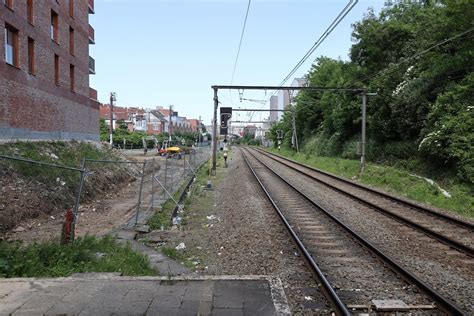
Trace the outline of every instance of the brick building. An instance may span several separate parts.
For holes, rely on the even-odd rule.
[[[94,60],[89,56],[89,44],[94,44],[94,30],[89,24],[89,14],[94,13],[94,0],[3,0],[0,6],[0,139],[56,139],[99,140],[99,104],[97,100],[97,92],[89,87],[89,74],[95,74]]]

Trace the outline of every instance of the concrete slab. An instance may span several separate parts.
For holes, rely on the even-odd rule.
[[[139,277],[126,277],[109,274],[85,274],[75,277],[48,279],[0,279],[0,288],[9,290],[5,296],[0,297],[0,314],[29,315],[35,314],[56,315],[174,315],[290,315],[290,311],[281,282],[278,278],[263,276],[225,276]]]
[[[377,311],[405,311],[410,309],[410,308],[406,303],[401,300],[372,300],[374,307]]]

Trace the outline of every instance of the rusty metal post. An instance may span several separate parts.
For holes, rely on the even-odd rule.
[[[151,203],[151,207],[153,212],[154,210],[154,200],[155,186],[154,182],[155,182],[153,179],[155,175],[155,158],[153,158],[152,161],[152,182]]]
[[[214,94],[214,116],[213,120],[212,145],[212,166],[211,173],[212,175],[216,175],[217,155],[217,112],[219,104],[218,97],[218,88],[214,87],[213,86]]]
[[[82,167],[80,173],[80,180],[75,203],[74,210],[73,214],[74,214],[73,224],[71,240],[74,241],[75,239],[75,233],[77,221],[78,213],[83,186],[85,178],[85,162],[86,164],[85,157],[84,157],[82,161]]]
[[[165,168],[164,183],[164,187],[165,189],[163,192],[163,200],[167,199],[166,198],[166,193],[165,191],[166,191],[167,183],[167,177],[168,161],[168,155],[166,155],[165,162]]]
[[[144,181],[146,164],[146,160],[144,160],[142,170],[142,176],[140,184],[139,194],[138,199],[136,210],[135,226],[137,225],[138,221],[139,214],[139,210],[141,205],[142,192],[143,186]]]

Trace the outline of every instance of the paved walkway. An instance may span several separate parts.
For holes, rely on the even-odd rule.
[[[45,279],[0,279],[0,315],[148,315],[289,315],[290,312],[280,279],[259,276],[237,277],[183,277],[179,278],[157,277],[121,277],[114,274],[80,274],[67,278]]]

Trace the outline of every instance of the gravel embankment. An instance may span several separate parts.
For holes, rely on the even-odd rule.
[[[234,149],[228,168],[218,170],[218,177],[213,180],[214,190],[208,191],[198,187],[189,210],[184,218],[185,224],[180,232],[172,234],[166,246],[175,246],[182,242],[185,244],[184,256],[191,261],[199,262],[198,267],[202,267],[201,273],[215,275],[269,275],[281,277],[293,314],[325,314],[329,312],[326,299],[322,295],[318,287],[305,263],[271,205],[267,200],[241,156],[239,149]]]
[[[353,200],[326,187],[307,177],[302,176],[275,161],[261,156],[263,161],[268,163],[286,179],[324,207],[331,211],[334,215],[368,239],[385,252],[397,260],[440,292],[463,308],[469,314],[474,314],[474,269],[472,269],[474,262],[472,258],[455,251],[423,234],[401,224]]]

